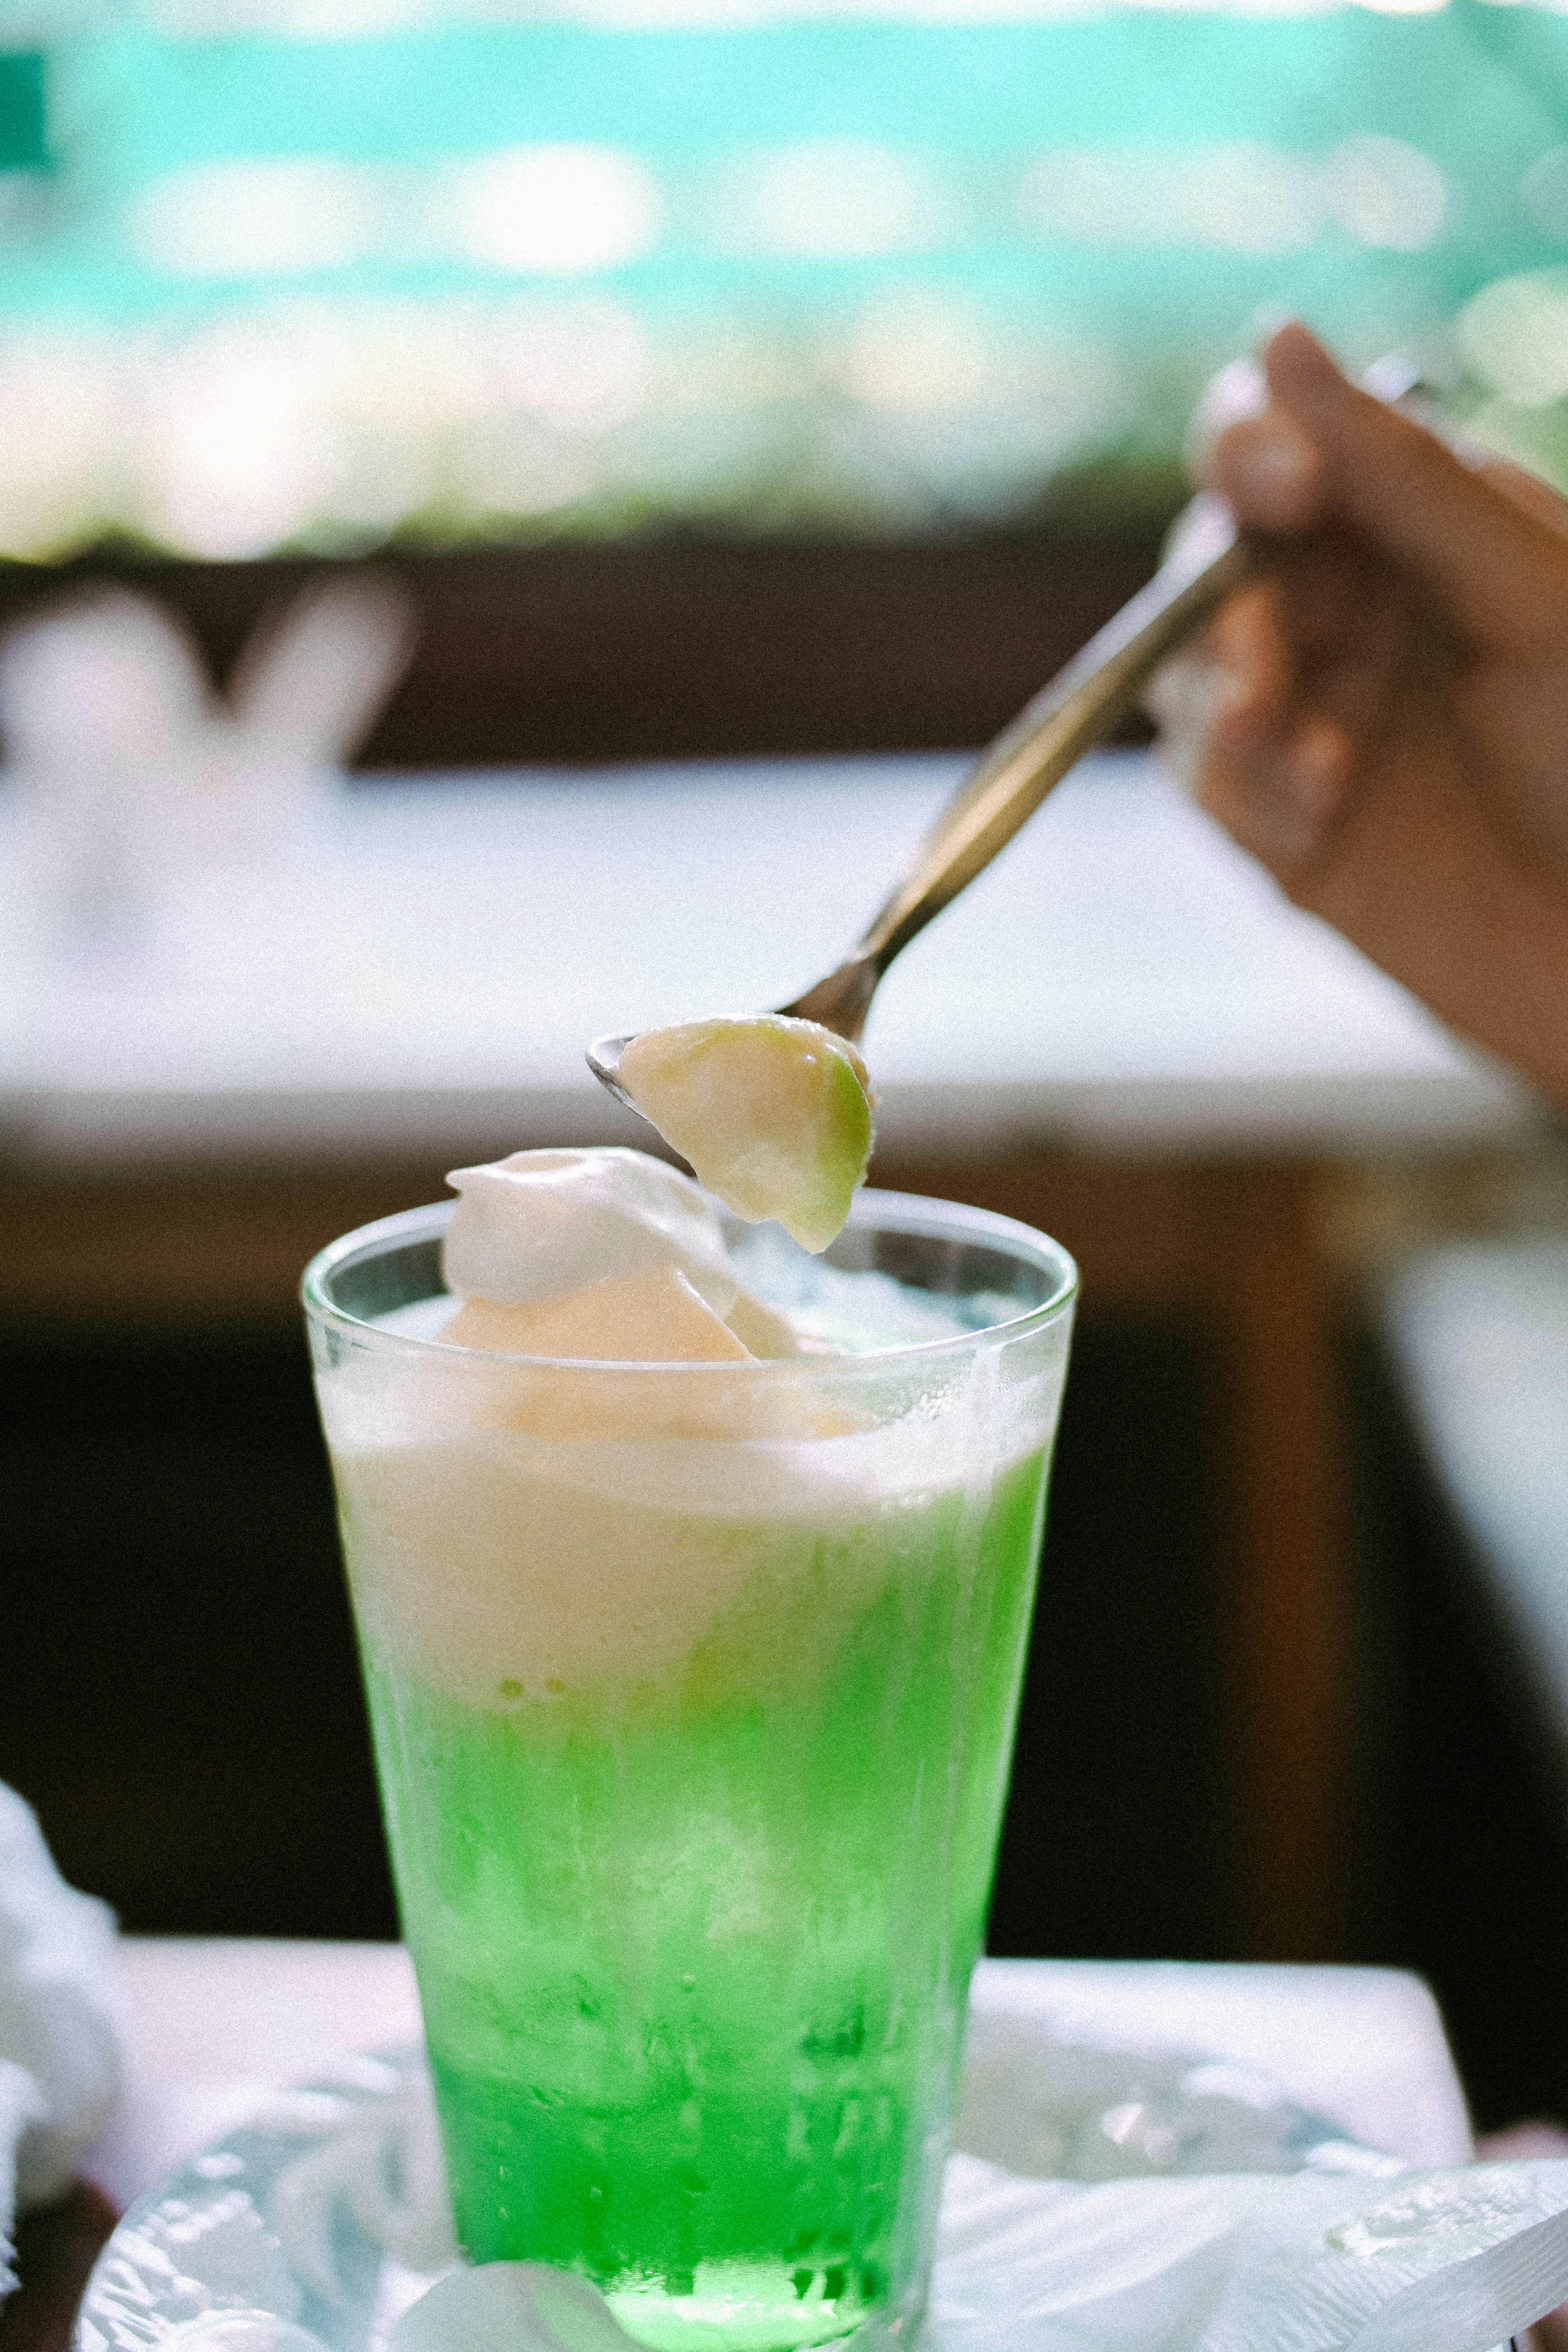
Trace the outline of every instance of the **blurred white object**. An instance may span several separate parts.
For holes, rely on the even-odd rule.
[[[388,579],[340,579],[301,594],[280,614],[260,623],[242,652],[228,688],[233,721],[243,738],[278,751],[289,751],[317,770],[341,765],[363,740],[407,667],[417,635],[411,600]]]
[[[112,1966],[116,1926],[106,1906],[65,1885],[54,1867],[33,1812],[13,1791],[0,1785],[0,2298],[16,2284],[9,2263],[15,2212],[58,2197],[68,2186],[77,2156],[101,2130],[122,2093],[123,2069],[114,2015]]]
[[[451,2273],[428,2291],[400,2318],[388,2335],[389,2352],[626,2352],[634,2342],[615,2318],[604,2295],[586,2281],[535,2263],[499,2262]]]
[[[309,592],[258,626],[240,656],[226,699],[216,694],[192,644],[178,625],[146,599],[116,588],[20,625],[0,644],[0,730],[23,821],[25,894],[41,949],[71,961],[146,955],[155,949],[161,901],[199,875],[275,868],[300,842],[322,784],[362,740],[406,667],[416,636],[410,603],[390,582],[340,580]]]

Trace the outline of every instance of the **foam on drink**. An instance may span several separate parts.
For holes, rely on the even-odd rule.
[[[808,1531],[812,1543],[905,1511],[964,1480],[963,1435],[939,1366],[928,1372],[928,1410],[870,1428],[847,1393],[836,1403],[830,1366],[837,1349],[740,1286],[713,1208],[691,1181],[634,1151],[520,1153],[492,1171],[458,1171],[462,1191],[442,1255],[452,1293],[384,1318],[414,1343],[403,1356],[347,1362],[320,1385],[359,1610],[389,1652],[468,1704],[510,1709],[520,1696],[592,1684],[622,1689],[668,1675],[735,1600],[755,1566],[736,1523]],[[797,1313],[824,1297],[839,1333],[853,1328],[846,1304],[862,1291],[861,1346],[952,1337],[967,1328],[959,1313],[905,1294],[885,1276],[840,1274],[805,1261],[792,1291]],[[696,1274],[746,1329],[764,1325],[774,1359],[799,1355],[799,1381],[748,1377],[757,1359],[695,1291]],[[579,1370],[568,1382],[518,1357],[702,1367],[695,1380],[662,1370],[643,1381]],[[544,1282],[589,1264],[572,1210],[629,1271],[549,1296]],[[818,1606],[823,1636],[862,1602],[864,1575],[848,1564]],[[552,1256],[540,1249],[533,1218],[545,1202]],[[1026,1412],[1010,1454],[1033,1450]],[[773,1279],[799,1252],[773,1257]],[[455,1346],[497,1361],[452,1359]]]

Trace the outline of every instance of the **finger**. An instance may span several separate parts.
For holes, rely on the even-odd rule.
[[[1355,741],[1328,711],[1302,707],[1286,620],[1286,598],[1279,583],[1266,583],[1231,600],[1196,646],[1160,672],[1150,691],[1150,706],[1161,727],[1161,757],[1195,799],[1247,848],[1273,867],[1312,856],[1342,802],[1354,763]]]
[[[1346,800],[1355,761],[1355,744],[1338,722],[1322,711],[1303,711],[1261,743],[1231,751],[1216,750],[1195,796],[1241,845],[1270,870],[1286,887],[1320,859]]]
[[[1329,921],[1447,1021],[1538,1080],[1568,1106],[1568,898],[1536,865],[1521,863],[1489,824],[1479,798],[1442,774],[1442,753],[1412,719],[1405,759],[1383,772],[1375,790],[1351,794],[1341,819],[1326,833],[1320,855],[1279,875],[1291,898]]]
[[[1194,646],[1163,667],[1149,683],[1144,695],[1144,705],[1158,731],[1158,752],[1166,769],[1190,793],[1196,794],[1212,757],[1215,730],[1223,722],[1226,704],[1237,690],[1236,683],[1205,646]]]
[[[1231,756],[1263,739],[1280,716],[1289,679],[1276,588],[1266,583],[1233,596],[1197,639],[1157,673],[1146,691],[1146,706],[1161,730],[1161,752],[1170,769],[1193,791],[1200,790],[1206,770],[1217,756]]]
[[[1276,537],[1259,555],[1277,596],[1280,630],[1290,651],[1298,687],[1308,687],[1331,661],[1353,661],[1369,641],[1369,631],[1409,625],[1411,597],[1394,574],[1361,543],[1336,528],[1326,527],[1297,539]]]
[[[1441,695],[1445,667],[1453,657],[1440,638],[1435,645],[1396,593],[1365,593],[1358,612],[1314,628],[1310,618],[1300,618],[1297,703],[1329,715],[1361,753],[1373,758],[1394,732],[1407,725],[1410,697],[1426,694],[1435,701]]]
[[[1546,646],[1568,598],[1568,541],[1461,461],[1431,434],[1350,383],[1307,329],[1294,324],[1279,331],[1265,352],[1265,365],[1274,402],[1316,448],[1324,468],[1323,505],[1416,581],[1463,634],[1475,643],[1520,648]]]
[[[1474,470],[1531,517],[1560,533],[1568,534],[1568,501],[1539,477],[1502,459],[1484,458]]]
[[[1327,475],[1323,457],[1314,441],[1288,413],[1275,406],[1260,415],[1229,425],[1199,457],[1199,476],[1205,486],[1218,490],[1246,526],[1269,532],[1291,532],[1306,530],[1321,519],[1327,493]]]

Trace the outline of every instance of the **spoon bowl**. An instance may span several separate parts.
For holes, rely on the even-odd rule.
[[[632,1041],[632,1034],[599,1037],[586,1049],[585,1057],[589,1068],[601,1084],[622,1104],[639,1117],[645,1117],[625,1088],[616,1074],[621,1054]]]

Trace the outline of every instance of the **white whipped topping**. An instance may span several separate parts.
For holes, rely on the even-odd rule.
[[[632,1149],[610,1148],[523,1150],[500,1161],[456,1171],[446,1180],[460,1195],[443,1247],[443,1278],[452,1293],[499,1306],[525,1306],[614,1277],[671,1265],[684,1276],[716,1315],[728,1315],[739,1289],[717,1211],[695,1182],[657,1159]]]

